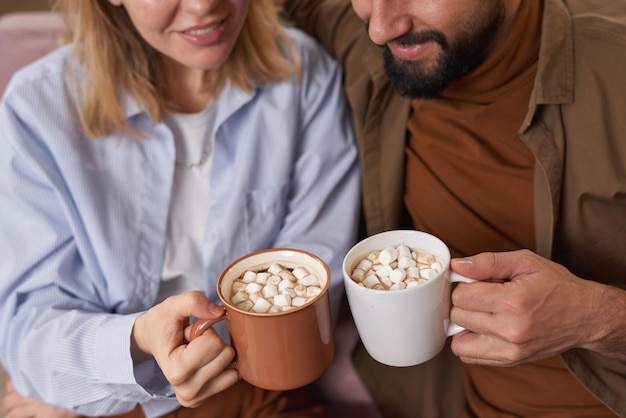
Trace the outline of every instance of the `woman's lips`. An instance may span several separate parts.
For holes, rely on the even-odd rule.
[[[219,41],[226,28],[225,19],[218,22],[202,27],[196,27],[179,32],[180,36],[189,42],[195,45],[202,46],[213,44]]]

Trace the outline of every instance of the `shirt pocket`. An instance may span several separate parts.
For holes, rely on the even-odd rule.
[[[281,185],[279,186],[252,190],[246,193],[245,198],[245,211],[244,216],[246,229],[245,233],[250,246],[249,250],[254,251],[265,248],[272,245],[280,231],[287,213],[287,185]]]
[[[623,287],[625,282],[624,273],[626,269],[626,212],[626,194],[620,191],[608,190],[601,193],[583,193],[575,204],[565,205],[561,212],[561,223],[555,239],[554,258],[575,274],[581,277],[619,287]]]
[[[210,216],[208,236],[204,244],[207,258],[206,273],[209,281],[208,286],[209,291],[213,291],[219,274],[233,261],[252,252],[271,247],[277,238],[288,212],[288,185],[275,185],[277,186],[243,191],[226,202],[217,202],[211,209],[211,214],[219,214],[216,219]]]

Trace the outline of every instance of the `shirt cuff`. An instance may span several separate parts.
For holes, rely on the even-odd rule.
[[[124,385],[135,385],[137,389],[152,398],[170,397],[174,395],[173,389],[163,374],[155,360],[151,359],[139,364],[135,365],[131,355],[131,346],[132,332],[136,318],[142,313],[127,315],[117,315],[113,316],[101,325],[96,336],[96,368],[102,382],[107,384]]]

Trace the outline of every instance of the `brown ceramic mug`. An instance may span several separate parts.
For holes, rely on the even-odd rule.
[[[323,374],[332,362],[334,354],[334,346],[329,298],[330,272],[328,266],[320,259],[314,255],[300,250],[280,248],[260,251],[245,256],[235,261],[224,270],[218,279],[217,288],[218,295],[225,307],[225,316],[217,320],[198,320],[192,326],[191,339],[200,335],[216,322],[226,319],[233,346],[237,352],[234,366],[242,378],[252,385],[269,390],[291,390],[311,383]],[[304,305],[286,311],[273,313],[257,313],[239,309],[230,302],[232,283],[248,270],[260,271],[268,268],[273,262],[288,268],[303,266],[318,277],[321,283],[322,292]]]

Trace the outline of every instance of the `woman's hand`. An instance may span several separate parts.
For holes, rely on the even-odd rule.
[[[189,325],[189,317],[193,316],[200,319],[217,319],[224,315],[224,309],[213,303],[201,292],[193,291],[184,294],[170,297],[138,317],[133,328],[133,342],[136,349],[133,354],[134,361],[141,361],[139,354],[153,356],[159,365],[165,376],[174,388],[178,400],[184,407],[193,407],[209,397],[229,387],[238,381],[238,374],[236,370],[227,368],[234,358],[235,353],[233,348],[225,343],[211,328],[190,342],[185,338],[185,330]]]
[[[5,392],[3,400],[3,410],[5,418],[75,418],[80,416],[71,411],[51,406],[35,399],[22,396],[16,391],[11,381],[7,381],[5,388]]]

